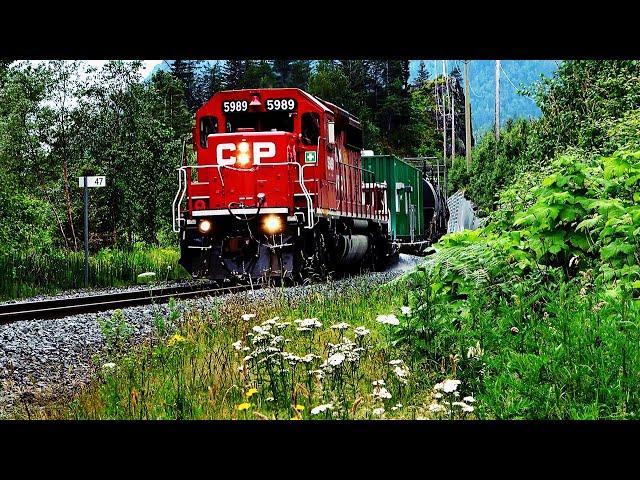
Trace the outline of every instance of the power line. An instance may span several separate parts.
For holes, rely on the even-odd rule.
[[[514,83],[513,83],[508,75],[504,69],[501,64],[500,69],[501,71],[507,79],[514,89],[515,93],[517,94],[525,97],[536,103],[534,99],[529,95],[527,95],[519,91],[518,92],[518,87],[516,87]]]

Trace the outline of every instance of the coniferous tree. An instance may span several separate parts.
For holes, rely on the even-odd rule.
[[[421,87],[429,78],[430,75],[423,60],[421,60],[419,64],[419,67],[416,79],[414,86],[417,88]]]

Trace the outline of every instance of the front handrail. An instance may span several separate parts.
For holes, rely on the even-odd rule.
[[[255,169],[264,166],[284,166],[295,165],[298,171],[298,180],[307,204],[307,225],[303,228],[312,229],[315,224],[313,215],[314,211],[312,198],[305,184],[304,173],[304,167],[309,166],[314,166],[317,164],[301,165],[296,162],[290,161],[288,162],[275,162],[261,163],[254,165],[251,169],[237,168],[227,165],[203,165],[185,166],[179,167],[179,188],[173,203],[173,228],[175,232],[179,232],[181,219],[179,209],[187,189],[187,169],[194,169],[196,170],[208,168],[216,168],[220,177],[223,186],[224,188],[224,181],[221,169],[226,168],[234,171],[247,172],[255,171]],[[184,176],[184,186],[182,183],[182,176]]]

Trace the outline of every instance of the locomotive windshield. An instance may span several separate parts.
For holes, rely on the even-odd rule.
[[[226,133],[236,132],[240,128],[251,128],[255,131],[274,131],[272,130],[293,132],[294,128],[294,122],[293,115],[289,112],[275,111],[273,112],[238,112],[226,114]]]

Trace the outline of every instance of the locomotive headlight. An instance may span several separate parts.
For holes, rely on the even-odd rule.
[[[237,163],[241,166],[243,167],[248,165],[250,161],[249,154],[247,153],[239,153],[237,157]]]
[[[198,226],[199,231],[203,234],[204,234],[208,233],[211,229],[212,225],[210,221],[205,219],[200,222]]]
[[[249,151],[249,143],[245,141],[244,141],[238,144],[238,151],[241,153],[248,153]]]
[[[264,218],[263,224],[263,228],[266,233],[271,234],[281,233],[283,228],[283,222],[281,217],[276,215],[269,215]]]

